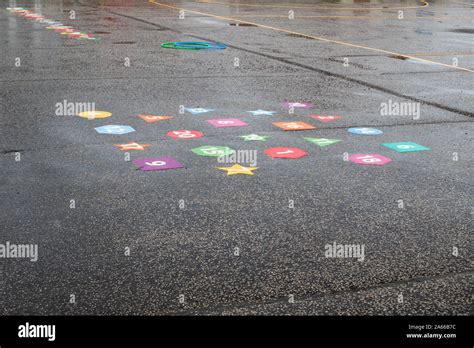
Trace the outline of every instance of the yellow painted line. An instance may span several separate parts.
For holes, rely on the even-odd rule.
[[[313,15],[299,15],[295,14],[295,19],[320,18],[325,18],[332,19],[330,18],[345,19],[355,19],[353,20],[362,19],[393,19],[398,20],[398,13],[391,16],[342,16],[320,15],[321,16]],[[470,16],[430,16],[428,17],[404,17],[403,21],[404,20],[421,20],[444,19],[474,19],[474,17]],[[236,18],[249,18],[253,17],[258,18],[287,18],[288,20],[288,15],[278,15],[274,14],[262,15],[246,15],[234,14],[233,17]]]
[[[442,52],[444,53],[407,53],[407,55],[414,56],[454,56],[452,57],[461,56],[474,56],[474,52],[458,53]]]
[[[275,27],[242,20],[230,17],[221,16],[217,15],[178,7],[166,4],[160,3],[154,0],[149,0],[149,3],[163,7],[173,9],[215,18],[227,21],[249,24],[258,27],[276,31],[305,37],[324,42],[337,44],[350,47],[368,50],[383,53],[389,55],[400,56],[423,62],[468,72],[474,72],[474,70],[462,67],[460,67],[420,58],[387,50],[369,47],[336,40],[329,39],[297,32]]]
[[[299,15],[295,14],[295,19],[314,18],[326,18],[331,19],[329,18],[346,19],[398,19],[398,15],[388,16],[344,16],[314,15]],[[271,14],[267,15],[233,15],[234,18],[253,18],[251,17],[260,18],[284,18],[288,19],[288,15],[276,15]]]
[[[218,1],[206,0],[201,0],[197,3],[213,4],[230,6],[243,7],[254,7],[285,8],[291,9],[296,8],[311,9],[322,10],[344,10],[367,11],[371,11],[378,10],[376,11],[387,10],[417,9],[429,6],[429,2],[420,0],[420,6],[389,7],[387,8],[381,7],[369,7],[365,8],[357,7],[348,7],[344,8],[330,7],[306,6],[287,4],[289,5],[281,5],[259,4],[237,3],[222,2]]]

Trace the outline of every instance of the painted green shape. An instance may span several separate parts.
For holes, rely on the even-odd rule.
[[[422,151],[431,150],[430,148],[423,146],[413,142],[394,142],[392,143],[383,143],[382,145],[401,153],[408,152],[415,152]]]
[[[313,143],[321,147],[327,146],[341,141],[342,140],[334,139],[318,138],[314,138],[306,137],[304,139]]]
[[[202,146],[195,148],[194,147],[191,151],[200,156],[207,156],[216,157],[229,155],[235,152],[235,150],[225,146],[218,146],[204,145],[206,146]]]
[[[255,134],[249,134],[251,135],[247,135],[239,136],[245,140],[243,141],[266,141],[266,138],[269,138],[269,136],[262,136]]]

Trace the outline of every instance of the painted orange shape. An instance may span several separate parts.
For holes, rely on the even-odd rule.
[[[138,116],[147,122],[153,122],[174,118],[171,116],[163,116],[157,115],[143,114],[139,114]]]
[[[301,121],[289,121],[285,122],[273,122],[273,124],[282,129],[286,131],[306,130],[315,129],[316,129],[316,127]]]
[[[131,142],[127,144],[114,144],[114,146],[116,146],[120,148],[120,150],[124,151],[135,150],[145,150],[145,148],[150,146],[150,144],[140,144],[135,142]]]

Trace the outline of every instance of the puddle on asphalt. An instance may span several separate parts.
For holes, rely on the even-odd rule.
[[[460,29],[453,29],[449,31],[452,32],[457,33],[474,34],[474,29],[468,28],[462,28]]]
[[[432,31],[420,29],[416,29],[415,32],[415,33],[423,35],[433,35]]]
[[[287,36],[301,38],[312,40],[315,40],[315,38],[305,35],[301,34],[288,33],[287,35],[286,33]]]
[[[229,26],[244,27],[256,27],[256,25],[247,23],[229,23]]]
[[[368,66],[366,66],[362,64],[351,62],[351,66],[352,66],[365,70],[375,70],[375,69]],[[335,58],[328,58],[327,60],[331,61],[332,62],[341,63],[339,64],[344,64],[344,60],[342,60]]]
[[[138,28],[145,31],[165,31],[169,29],[161,28],[148,28],[142,27],[144,28]]]
[[[408,58],[409,57],[394,55],[390,56],[389,57],[391,58],[403,60],[407,60]]]
[[[433,65],[432,63],[425,61],[423,61],[407,57],[403,56],[393,55],[388,57],[392,58],[402,60],[409,62],[415,63],[418,64],[429,65]]]
[[[405,60],[405,61],[414,63],[418,64],[427,65],[433,65],[433,63],[426,61],[421,61],[416,59],[408,58],[406,59]]]

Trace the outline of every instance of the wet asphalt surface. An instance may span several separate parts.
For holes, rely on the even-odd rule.
[[[0,243],[38,244],[39,260],[0,259],[0,314],[78,314],[270,314],[335,315],[374,314],[468,315],[471,311],[473,204],[473,121],[474,97],[472,73],[448,66],[457,57],[459,67],[474,69],[472,25],[473,5],[432,0],[426,7],[414,1],[364,5],[383,9],[359,11],[363,5],[313,1],[295,9],[295,20],[286,18],[291,7],[235,6],[184,1],[166,4],[195,11],[178,18],[179,10],[143,1],[77,1],[37,2],[36,11],[101,38],[95,42],[71,39],[5,10],[12,2],[2,0],[0,11],[0,212]],[[190,149],[204,145],[228,146],[237,150],[257,150],[257,168],[253,176],[239,175],[227,176],[215,158],[195,155]],[[184,165],[185,169],[145,172],[138,170],[115,145],[132,141],[152,145],[143,151],[130,151],[131,159],[171,155]],[[383,52],[307,38],[269,28],[229,25],[230,21],[201,13],[235,18],[290,31],[403,54],[425,54],[417,57],[447,65],[396,58]],[[112,117],[90,120],[74,116],[55,116],[56,104],[64,102],[95,102],[96,109],[112,112]],[[160,48],[162,41],[217,41],[230,46],[220,51],[182,51]],[[365,260],[325,257],[325,244],[364,244]],[[421,116],[380,116],[380,105],[389,101],[421,103]],[[393,160],[384,166],[360,165],[344,160],[344,153],[378,153]],[[263,154],[264,149],[281,146],[298,147],[310,155],[297,159],[275,159]],[[429,147],[431,151],[397,153],[381,143],[411,141]],[[318,129],[286,133],[271,123],[281,121],[305,121]],[[103,135],[93,129],[106,124],[130,125],[137,131],[123,135]],[[165,134],[182,128],[204,132],[202,139],[175,140]],[[219,118],[240,118],[249,126],[216,128],[205,120]],[[377,136],[353,135],[346,128],[371,125],[385,132]],[[313,102],[313,109],[296,109],[292,115],[281,105],[285,101]],[[169,120],[146,124],[137,114],[173,115]],[[180,105],[217,109],[201,115],[179,112]],[[338,143],[321,148],[302,137],[340,139]],[[310,118],[307,114],[340,115],[342,119],[326,123]],[[270,136],[266,142],[244,140],[238,136],[255,133]],[[276,111],[274,115],[252,115],[246,111],[260,109]],[[404,20],[397,19],[398,7],[417,7],[404,10]],[[33,1],[21,1],[15,5],[34,9]],[[69,20],[69,10],[76,10],[76,19]],[[273,2],[248,2],[255,5],[269,5]],[[326,17],[297,18],[301,15]],[[19,56],[22,66],[14,67]],[[77,303],[69,303],[73,293]]]

